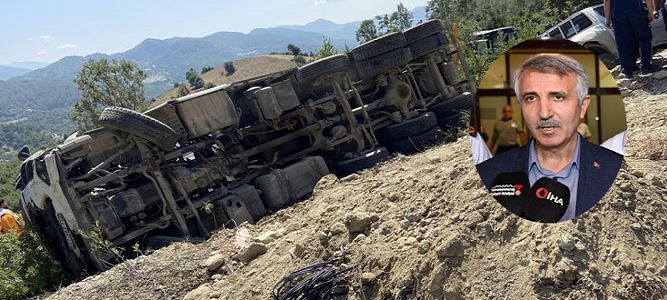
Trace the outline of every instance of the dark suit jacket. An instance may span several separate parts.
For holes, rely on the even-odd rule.
[[[623,156],[610,150],[591,143],[580,137],[581,144],[580,147],[580,159],[577,200],[575,216],[578,216],[593,207],[604,195],[608,190],[615,179],[623,160]],[[483,162],[476,166],[479,173],[486,187],[490,188],[493,181],[498,174],[512,172],[528,172],[529,148],[530,142],[521,147],[501,154]]]

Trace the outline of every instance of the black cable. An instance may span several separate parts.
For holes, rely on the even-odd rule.
[[[341,294],[335,294],[334,291],[349,286],[349,280],[350,272],[353,268],[342,269],[337,265],[341,258],[333,258],[328,260],[310,265],[300,269],[286,276],[275,285],[273,289],[273,296],[275,300],[314,300],[333,299],[334,295],[339,297],[336,299],[348,299],[347,293]]]

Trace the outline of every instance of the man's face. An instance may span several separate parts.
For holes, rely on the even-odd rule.
[[[561,77],[557,74],[545,73],[534,71],[526,71],[519,80],[519,88],[521,109],[529,130],[536,141],[537,146],[543,149],[554,150],[562,149],[576,142],[576,134],[579,120],[585,116],[591,97],[587,95],[579,106],[576,94],[576,76],[573,72]]]

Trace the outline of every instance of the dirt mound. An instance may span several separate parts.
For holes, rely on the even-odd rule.
[[[614,184],[598,205],[581,217],[553,225],[538,224],[521,219],[507,212],[485,190],[471,161],[467,136],[411,157],[399,156],[372,169],[340,179],[330,175],[322,179],[309,199],[267,217],[255,225],[244,224],[235,229],[221,230],[205,243],[197,245],[178,243],[67,287],[50,296],[51,299],[152,299],[270,299],[273,288],[282,278],[304,266],[346,253],[343,268],[352,266],[349,288],[350,299],[536,299],[663,299],[667,292],[667,99],[661,91],[667,86],[667,79],[657,79],[652,76],[640,76],[630,80],[637,86],[643,83],[642,88],[634,90],[623,88],[629,122],[628,145],[625,161]]]

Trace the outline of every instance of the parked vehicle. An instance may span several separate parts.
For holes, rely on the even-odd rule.
[[[492,51],[497,48],[500,42],[509,43],[516,40],[516,35],[514,31],[514,27],[509,26],[507,27],[503,27],[487,30],[475,32],[473,34],[476,38],[474,47],[479,54],[483,54]]]
[[[540,37],[545,38],[562,38],[571,40],[582,45],[596,54],[606,67],[610,69],[618,65],[618,53],[613,30],[608,28],[605,24],[604,5],[600,4],[586,8],[578,12],[573,14],[561,22],[545,31]],[[652,44],[654,48],[667,45],[667,30],[665,32],[664,17],[661,13],[660,17],[653,21],[650,25],[653,37]]]
[[[103,239],[128,250],[134,245],[155,248],[186,237],[192,240],[205,239],[217,228],[234,226],[243,222],[253,223],[266,215],[289,205],[311,193],[319,179],[329,173],[345,176],[389,158],[390,152],[413,153],[444,140],[447,133],[464,126],[465,113],[472,105],[471,84],[460,76],[452,58],[459,47],[450,43],[440,21],[432,20],[403,31],[386,35],[354,48],[350,53],[331,56],[294,69],[216,87],[164,103],[143,113],[117,107],[107,107],[98,119],[103,127],[69,137],[63,144],[31,154],[22,151],[24,161],[17,181],[22,207],[30,222],[63,266],[75,274],[87,271],[104,270],[114,263],[114,254],[98,246],[89,237],[98,227]]]

